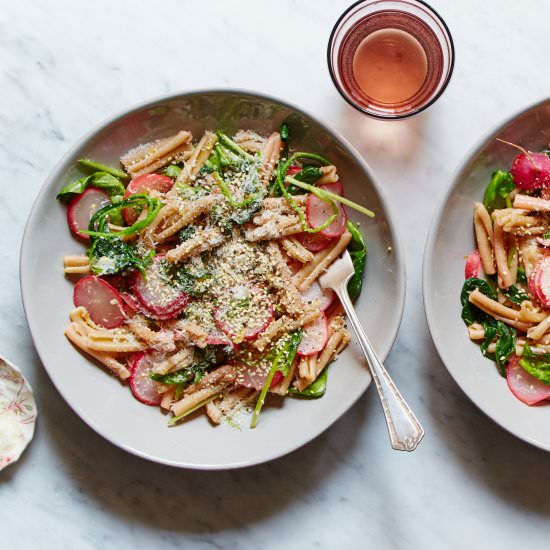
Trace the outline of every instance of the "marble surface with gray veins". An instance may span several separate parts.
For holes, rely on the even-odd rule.
[[[333,88],[326,67],[326,44],[332,25],[349,2],[331,0],[227,1],[109,1],[29,0],[3,3],[0,12],[0,183],[3,197],[0,206],[0,305],[1,353],[20,366],[34,387],[41,413],[35,440],[19,463],[0,473],[0,546],[7,549],[182,548],[446,548],[548,548],[550,537],[550,456],[506,433],[473,406],[451,379],[437,355],[426,327],[422,303],[421,266],[424,243],[438,196],[444,192],[460,159],[484,133],[518,110],[548,95],[550,4],[533,0],[433,1],[455,35],[457,68],[446,94],[426,113],[407,121],[389,124],[374,123],[348,107]],[[408,275],[408,298],[403,324],[387,365],[426,427],[427,436],[415,454],[391,452],[380,407],[373,388],[324,435],[290,455],[267,464],[239,471],[209,472],[184,471],[149,463],[113,446],[94,433],[68,407],[45,375],[28,333],[19,294],[18,255],[25,221],[40,186],[61,155],[93,125],[139,101],[180,90],[233,86],[266,92],[293,101],[342,132],[367,158],[383,185],[405,244]]]

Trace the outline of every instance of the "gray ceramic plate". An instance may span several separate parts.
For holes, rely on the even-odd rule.
[[[364,218],[360,220],[367,239],[369,253],[364,290],[358,304],[359,313],[379,354],[386,358],[398,331],[404,303],[405,281],[403,256],[386,205],[369,167],[344,140],[303,111],[277,100],[242,91],[206,91],[163,98],[130,110],[109,120],[83,138],[56,166],[38,196],[28,220],[21,252],[21,284],[26,315],[36,347],[44,365],[56,387],[76,413],[96,431],[113,443],[137,455],[166,464],[191,468],[218,469],[246,466],[269,460],[287,453],[308,442],[327,428],[350,407],[369,385],[370,378],[355,348],[348,348],[330,370],[327,395],[318,401],[285,400],[281,408],[266,408],[255,430],[238,431],[227,425],[211,427],[204,415],[174,428],[166,428],[167,419],[155,408],[145,406],[134,400],[129,391],[69,344],[63,334],[72,304],[73,284],[63,276],[62,259],[64,254],[84,251],[82,245],[72,238],[66,224],[65,208],[55,200],[56,191],[80,175],[75,162],[83,156],[116,164],[120,154],[137,144],[169,135],[182,128],[190,129],[196,137],[206,129],[220,127],[230,132],[240,128],[250,128],[262,133],[278,129],[283,120],[289,121],[293,134],[293,145],[323,153],[337,165],[349,197],[372,208],[378,214],[374,222]]]
[[[482,357],[478,346],[469,340],[466,328],[460,317],[459,295],[464,281],[464,268],[465,258],[475,247],[472,216],[474,201],[481,201],[491,174],[495,169],[507,169],[518,151],[494,139],[499,137],[536,151],[547,147],[550,139],[550,99],[526,110],[505,123],[486,138],[469,154],[459,170],[450,189],[438,206],[428,237],[424,259],[423,283],[426,314],[431,333],[442,360],[458,384],[479,408],[503,427],[520,438],[544,449],[550,450],[550,404],[531,408],[517,400],[510,391],[505,381],[490,361]]]

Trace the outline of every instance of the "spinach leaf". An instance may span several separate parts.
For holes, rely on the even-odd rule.
[[[174,286],[192,296],[197,296],[205,292],[208,288],[211,280],[213,276],[212,272],[207,269],[200,269],[193,267],[188,263],[180,264],[173,263],[163,260],[162,263],[162,272],[161,277],[170,285]]]
[[[175,164],[170,164],[162,171],[164,175],[165,175],[175,180],[179,175],[181,172],[182,168],[179,166]]]
[[[56,198],[64,201],[68,201],[76,195],[83,193],[88,186],[93,186],[105,190],[113,202],[117,202],[121,201],[125,193],[125,188],[120,179],[106,172],[96,172],[93,174],[82,178],[66,186],[58,193]]]
[[[307,183],[315,183],[321,178],[322,174],[320,168],[316,166],[311,165],[307,165],[302,168],[302,170],[293,177],[299,181]],[[300,193],[303,193],[303,190],[299,190]]]
[[[509,172],[504,172],[499,170],[494,172],[486,189],[483,202],[489,213],[496,209],[512,206],[508,195],[515,189],[515,187],[512,176]]]
[[[276,371],[280,371],[286,377],[289,372],[296,355],[298,347],[302,338],[302,331],[300,330],[288,334],[279,339],[269,352],[267,358],[272,361],[272,365],[265,382],[253,412],[250,427],[255,428],[268,391]]]
[[[520,305],[524,301],[529,300],[529,296],[525,292],[514,285],[512,285],[507,289],[501,291],[507,298],[512,303]]]
[[[517,274],[517,281],[520,283],[527,284],[527,279],[525,271],[526,270],[522,267],[518,267]]]
[[[308,387],[301,391],[291,386],[288,391],[289,395],[293,397],[307,399],[317,399],[323,397],[326,391],[328,372],[328,366],[323,369],[323,370],[314,382]]]
[[[365,269],[367,253],[366,243],[363,235],[359,230],[357,225],[350,220],[347,220],[347,228],[351,235],[351,239],[347,248],[352,260],[355,272],[349,282],[347,287],[349,296],[352,301],[356,300],[360,293],[362,288],[363,275]]]
[[[99,238],[94,238],[88,251],[91,271],[97,275],[109,275],[137,269],[144,271],[151,263],[154,252],[142,257],[140,256],[136,245],[125,242],[118,238],[111,239]]]
[[[282,141],[288,141],[290,138],[290,129],[287,123],[282,123],[279,130],[280,136]]]
[[[497,299],[497,295],[495,290],[487,281],[473,277],[471,277],[465,281],[460,296],[460,300],[462,307],[462,313],[461,315],[466,325],[470,325],[475,322],[478,322],[482,323],[488,319],[492,319],[493,318],[469,302],[469,293],[476,289],[492,299]]]
[[[488,316],[487,320],[483,322],[483,326],[485,333],[484,339],[480,347],[482,354],[486,357],[494,361],[501,376],[506,377],[506,368],[510,355],[515,352],[516,336],[517,334],[514,328],[507,325],[501,321],[498,321]],[[488,346],[496,339],[496,348],[494,353],[488,352]]]
[[[519,362],[520,366],[530,374],[545,384],[550,385],[550,354],[534,354],[528,344],[525,344],[522,356]]]
[[[179,241],[180,243],[184,242],[188,240],[194,236],[196,232],[196,228],[192,225],[188,225],[181,230],[179,234]]]
[[[129,180],[130,176],[124,171],[118,168],[108,165],[86,158],[83,158],[78,161],[80,165],[86,168],[90,169],[95,172],[102,172],[107,173],[117,178],[124,180]]]
[[[495,360],[497,367],[501,376],[506,377],[506,368],[510,355],[515,352],[516,336],[516,331],[514,328],[507,325],[501,321],[497,321],[497,332],[498,338],[496,343]]]
[[[170,385],[180,385],[183,387],[192,383],[196,384],[201,380],[206,371],[218,364],[222,358],[223,354],[219,353],[215,346],[206,346],[203,350],[196,349],[193,364],[177,371],[163,375],[155,373],[150,373],[150,378],[155,381]]]

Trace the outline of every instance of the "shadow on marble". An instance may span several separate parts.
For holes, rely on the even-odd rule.
[[[472,478],[485,485],[502,499],[519,508],[525,508],[538,515],[550,517],[550,503],[547,480],[550,475],[550,454],[524,442],[503,429],[475,406],[456,384],[441,361],[426,327],[426,340],[419,350],[423,349],[424,357],[418,357],[426,370],[426,405],[432,416],[431,428],[434,437],[439,437],[449,450],[451,455]]]
[[[425,112],[411,118],[394,121],[386,121],[374,119],[360,113],[346,103],[342,108],[340,119],[340,128],[365,158],[368,162],[375,156],[382,159],[386,162],[398,162],[405,167],[409,164],[413,163],[421,143],[421,134],[429,115]]]
[[[326,432],[302,448],[272,462],[244,469],[228,471],[199,471],[183,470],[153,463],[125,452],[103,439],[80,420],[72,411],[57,392],[38,362],[37,382],[41,388],[41,437],[46,438],[59,467],[65,473],[61,477],[69,485],[65,490],[72,498],[85,499],[106,513],[118,516],[125,521],[177,533],[207,534],[242,528],[265,520],[271,516],[288,511],[295,501],[314,504],[315,494],[326,485],[344,457],[351,453],[356,444],[364,419],[371,414],[370,408],[377,405],[373,392],[359,400],[350,411]]]

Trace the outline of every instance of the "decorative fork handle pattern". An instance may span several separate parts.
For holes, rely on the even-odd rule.
[[[347,282],[334,289],[339,297],[367,360],[368,366],[379,395],[383,408],[388,428],[392,448],[397,450],[414,451],[424,435],[424,431],[421,425],[395,385],[389,374],[377,356],[361,325],[347,291]]]

